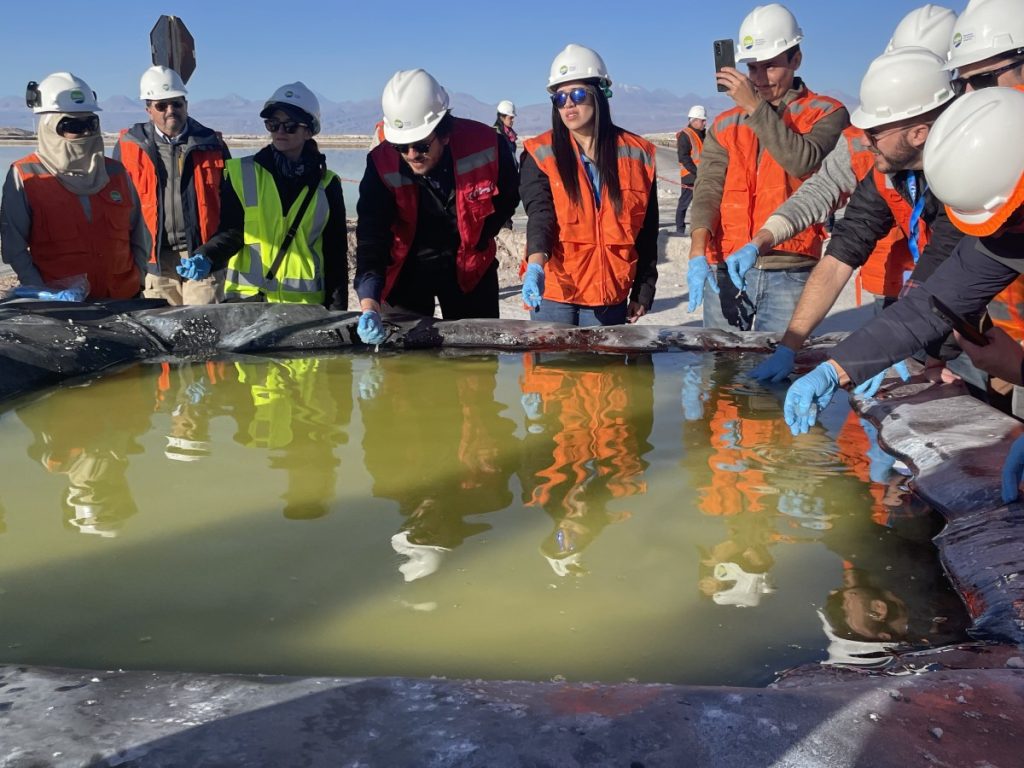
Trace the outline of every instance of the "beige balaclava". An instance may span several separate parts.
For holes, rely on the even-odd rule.
[[[81,117],[84,113],[45,113],[40,116],[38,131],[38,146],[37,153],[43,165],[67,189],[77,195],[89,195],[96,194],[105,187],[109,179],[105,165],[103,137],[99,131],[89,136],[71,139],[57,134],[57,124],[65,117]]]

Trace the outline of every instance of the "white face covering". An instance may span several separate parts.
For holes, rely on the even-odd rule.
[[[40,118],[38,129],[38,146],[37,153],[43,165],[67,189],[77,195],[91,195],[97,193],[105,187],[109,179],[105,166],[103,137],[99,131],[89,136],[71,139],[58,135],[56,128],[63,117],[80,117],[82,113],[44,113]]]

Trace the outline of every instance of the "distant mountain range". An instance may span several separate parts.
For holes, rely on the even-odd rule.
[[[689,107],[702,103],[712,116],[733,106],[732,100],[719,94],[708,97],[690,93],[680,96],[663,89],[651,91],[639,86],[616,85],[611,105],[615,122],[626,129],[643,134],[676,131],[684,124]],[[232,94],[221,98],[190,102],[190,114],[208,126],[225,134],[261,134],[265,131],[258,114],[264,103]],[[379,100],[334,102],[320,96],[322,132],[329,135],[370,134],[381,114]],[[105,131],[112,132],[147,118],[140,101],[123,96],[114,96],[100,101],[102,125]],[[0,126],[29,130],[34,130],[33,116],[21,97],[0,97]],[[545,103],[518,106],[516,130],[525,135],[531,135],[550,128],[550,105]],[[467,94],[455,93],[451,95],[454,114],[491,124],[495,118],[495,107]],[[839,92],[825,92],[852,107],[857,100]]]

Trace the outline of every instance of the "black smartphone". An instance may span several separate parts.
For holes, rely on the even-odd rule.
[[[720,71],[725,67],[736,68],[734,41],[731,39],[714,40],[714,60],[716,73]],[[717,83],[717,91],[722,92],[728,90],[723,86]]]
[[[955,313],[936,297],[930,296],[930,303],[931,309],[934,314],[941,318],[966,339],[977,346],[985,346],[989,344],[989,339],[976,327],[970,324],[960,316]]]

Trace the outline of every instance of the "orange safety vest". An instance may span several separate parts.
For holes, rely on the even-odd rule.
[[[386,141],[384,131],[384,120],[378,120],[374,127],[374,131],[378,144],[384,143]]]
[[[871,517],[875,523],[885,526],[890,525],[890,514],[884,503],[886,492],[886,486],[870,481],[870,459],[868,455],[871,444],[857,414],[851,411],[835,439],[840,459],[849,468],[847,473],[867,485],[871,500]]]
[[[710,263],[724,263],[725,257],[749,243],[757,228],[783,203],[790,197],[813,172],[799,178],[788,174],[769,152],[763,151],[756,134],[749,126],[742,108],[736,107],[720,115],[713,123],[714,136],[729,155],[720,210],[720,221],[708,243],[707,255]],[[786,105],[779,115],[788,129],[802,135],[808,133],[821,119],[842,108],[840,101],[813,92],[803,86],[801,95]],[[802,255],[816,259],[820,258],[825,232],[822,224],[815,224],[776,246],[774,250]]]
[[[860,269],[858,275],[858,289],[862,287],[873,294],[897,299],[902,288],[904,272],[911,270],[915,267],[906,237],[898,224],[894,224],[889,233],[879,240],[867,260]],[[848,144],[852,169],[857,182],[862,181],[874,168],[874,155],[871,151],[864,131],[850,125],[843,133]]]
[[[897,225],[908,240],[910,236],[910,220],[913,210],[911,205],[894,187],[891,176],[873,169],[875,185],[879,193],[890,209]],[[923,252],[930,239],[931,229],[922,217],[919,221],[919,252]]]
[[[495,260],[496,245],[492,237],[481,250],[476,250],[487,217],[494,212],[494,198],[498,193],[498,137],[492,127],[468,119],[454,118],[449,145],[454,166],[456,223],[461,240],[456,257],[456,270],[459,287],[465,293],[472,291]],[[401,173],[399,164],[404,162],[389,144],[381,144],[370,151],[370,157],[383,183],[395,196],[397,213],[391,229],[394,235],[391,253],[391,262],[387,270],[382,298],[386,299],[397,279],[414,240],[416,232],[420,185],[415,179]]]
[[[140,275],[132,254],[130,241],[132,204],[130,181],[121,164],[105,157],[109,181],[103,189],[89,197],[92,218],[87,218],[78,196],[64,187],[43,165],[37,154],[33,153],[12,164],[22,182],[31,216],[29,246],[33,263],[47,284],[79,274],[87,274],[90,288],[88,299],[133,298],[141,289]]]
[[[588,306],[610,306],[619,304],[627,299],[635,278],[638,258],[636,240],[643,227],[655,173],[655,146],[634,134],[621,130],[616,138],[619,180],[622,197],[622,211],[618,214],[603,194],[603,203],[598,209],[593,194],[587,194],[591,187],[574,141],[580,202],[574,205],[566,192],[557,168],[551,131],[527,140],[523,146],[549,180],[558,229],[547,266],[544,298],[552,301]]]
[[[781,429],[778,420],[762,420],[741,418],[737,404],[729,397],[720,395],[714,407],[714,412],[710,420],[712,453],[707,461],[711,470],[711,481],[709,485],[698,488],[699,496],[698,506],[703,514],[711,516],[729,516],[744,512],[763,512],[764,508],[763,497],[771,492],[771,486],[763,471],[764,461],[756,452],[758,446],[788,444],[791,438],[786,431]]]
[[[694,164],[699,167],[700,163],[703,146],[703,141],[698,133],[687,125],[675,135],[677,142],[682,133],[686,132],[690,136],[691,149],[690,156]],[[689,175],[689,171],[680,163],[680,176],[683,177]]]
[[[127,129],[123,129],[119,138],[120,158],[134,184],[139,197],[143,220],[151,236],[152,244],[147,270],[154,274],[159,274],[158,254],[162,238],[160,230],[160,183],[158,171],[146,149]],[[223,154],[219,151],[195,149],[187,155],[193,167],[193,183],[199,220],[198,222],[202,243],[194,243],[198,246],[208,241],[217,230],[220,219],[220,189],[224,166]]]

